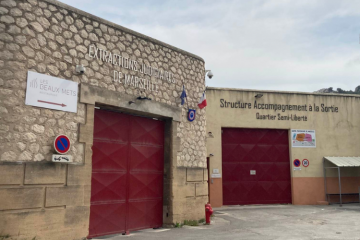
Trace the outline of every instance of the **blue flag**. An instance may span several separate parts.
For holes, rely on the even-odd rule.
[[[184,85],[183,86],[183,90],[180,97],[181,99],[181,105],[184,105],[185,101],[186,96],[187,97]]]

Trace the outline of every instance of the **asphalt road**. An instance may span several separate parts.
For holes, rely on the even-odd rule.
[[[278,240],[282,239],[287,240],[330,240],[334,239],[349,240],[360,240],[360,204],[354,204],[341,207],[337,205],[325,206],[309,206],[275,205],[238,206],[215,208],[215,216],[211,225],[206,225],[195,227],[185,226],[181,228],[163,228],[154,230],[152,229],[134,232],[126,236],[120,235],[97,238],[95,239],[118,240],[150,240],[169,239],[174,240],[207,239],[230,239],[263,240]]]

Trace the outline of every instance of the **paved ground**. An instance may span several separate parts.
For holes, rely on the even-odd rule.
[[[117,240],[138,240],[142,239],[151,240],[168,239],[172,240],[209,239],[215,239],[219,240],[228,239],[267,240],[279,239],[290,240],[305,240],[309,239],[324,240],[340,239],[345,240],[360,240],[360,204],[340,206],[336,205],[328,206],[309,206],[275,205],[242,206],[224,207],[215,209],[215,216],[211,225],[194,227],[185,226],[181,228],[146,230],[134,232],[127,236],[120,235],[104,238],[98,238],[96,239]]]

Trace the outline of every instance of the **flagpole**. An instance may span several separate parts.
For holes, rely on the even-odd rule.
[[[187,110],[189,110],[189,108],[187,96],[185,88],[185,85],[183,81],[183,91],[185,91],[186,97],[185,96],[187,105]]]
[[[186,96],[187,108],[189,111],[189,105],[188,104],[187,93]]]

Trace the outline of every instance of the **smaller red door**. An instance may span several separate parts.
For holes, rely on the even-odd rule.
[[[288,130],[269,129],[222,128],[222,160],[223,182],[223,205],[272,204],[291,203],[291,185]]]

